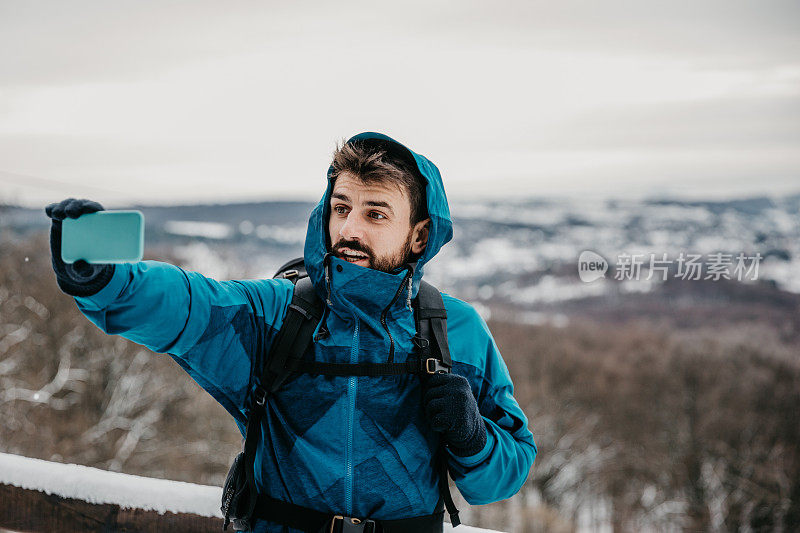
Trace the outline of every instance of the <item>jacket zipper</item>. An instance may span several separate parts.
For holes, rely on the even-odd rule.
[[[388,312],[397,300],[402,291],[405,286],[412,271],[409,269],[404,277],[393,298],[387,307],[381,312],[380,321],[390,340],[390,350],[388,360],[389,363],[393,362],[394,354],[394,341],[388,327],[386,319]]]
[[[352,516],[353,482],[353,439],[354,419],[357,385],[357,378],[353,376],[348,379],[348,398],[349,402],[347,432],[346,453],[345,497],[345,510],[348,516]],[[354,364],[358,362],[359,322],[358,318],[354,316],[355,320],[355,325],[350,357],[350,363]]]

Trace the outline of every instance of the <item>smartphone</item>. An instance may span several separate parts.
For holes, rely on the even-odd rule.
[[[80,259],[90,263],[114,263],[137,262],[142,259],[144,240],[144,216],[140,211],[132,210],[105,210],[82,215],[78,218],[64,218],[62,224],[62,239],[61,256],[64,263],[73,263]]]

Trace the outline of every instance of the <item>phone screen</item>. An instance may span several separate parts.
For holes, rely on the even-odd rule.
[[[77,219],[65,218],[62,223],[62,242],[61,255],[64,262],[69,264],[81,259],[89,263],[119,263],[140,261],[143,255],[144,235],[144,215],[139,211],[118,211],[108,210],[83,215]]]

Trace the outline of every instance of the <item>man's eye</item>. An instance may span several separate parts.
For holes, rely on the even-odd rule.
[[[334,207],[334,211],[338,214],[345,214],[346,212],[346,207],[341,205],[338,205]]]
[[[381,220],[387,218],[381,213],[376,212],[372,212],[368,215],[372,218],[377,220]]]

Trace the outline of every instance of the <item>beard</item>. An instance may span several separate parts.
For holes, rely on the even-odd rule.
[[[359,241],[341,239],[331,247],[331,252],[339,258],[343,258],[341,251],[342,248],[346,248],[366,254],[368,259],[368,268],[390,273],[399,268],[410,261],[412,257],[411,243],[413,234],[413,228],[409,233],[403,246],[394,254],[383,256],[377,256],[371,248]]]

